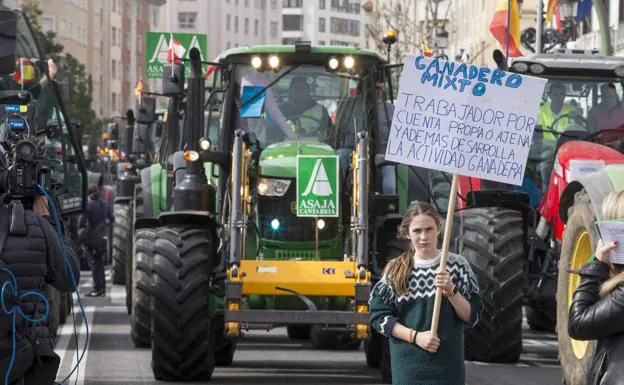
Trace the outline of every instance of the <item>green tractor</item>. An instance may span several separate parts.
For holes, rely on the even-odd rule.
[[[381,167],[386,165],[378,146],[380,113],[389,114],[378,107],[378,89],[392,95],[392,71],[381,56],[372,51],[343,47],[316,47],[303,43],[292,46],[260,46],[227,50],[212,65],[217,67],[211,88],[205,87],[198,50],[190,51],[191,76],[185,93],[183,65],[165,65],[164,93],[171,95],[158,163],[141,170],[141,197],[145,215],[134,222],[134,238],[131,333],[136,346],[151,346],[153,373],[158,380],[210,380],[215,365],[231,364],[237,341],[245,330],[286,326],[290,338],[310,338],[315,349],[357,349],[364,340],[367,364],[377,366],[381,361],[382,338],[368,326],[368,301],[371,284],[378,280],[387,261],[407,248],[405,243],[395,238],[401,212],[414,200],[428,200],[429,172],[412,167],[396,166],[395,194],[381,193]]]
[[[128,110],[125,119],[125,124],[122,128],[115,127],[116,133],[112,147],[119,155],[119,159],[113,163],[115,170],[113,208],[115,220],[112,230],[111,244],[112,256],[112,280],[114,284],[126,285],[127,293],[130,294],[129,277],[131,273],[131,263],[128,262],[132,252],[133,230],[133,218],[142,216],[142,209],[141,202],[134,202],[135,188],[140,189],[140,170],[152,163],[158,147],[162,130],[163,112],[157,113],[155,108],[156,100],[153,96],[141,95],[138,110],[138,116],[135,120],[133,109]],[[130,295],[127,295],[128,310],[130,305]]]
[[[39,183],[49,177],[48,192],[54,201],[66,244],[70,250],[77,238],[76,229],[71,226],[72,221],[84,211],[86,202],[87,177],[83,154],[76,135],[77,126],[68,117],[62,97],[64,91],[59,89],[59,84],[48,77],[45,62],[46,55],[38,46],[28,19],[23,13],[0,6],[0,23],[2,30],[1,38],[4,49],[0,63],[0,108],[4,119],[9,106],[13,108],[19,106],[20,118],[31,123],[26,132],[8,128],[7,124],[3,123],[2,141],[14,135],[32,140],[36,143],[39,154],[46,158],[45,165],[49,173],[37,175]],[[46,321],[54,335],[60,326],[71,312],[72,300],[71,294],[59,292],[51,286],[47,285],[44,289],[50,305],[49,315]],[[35,64],[30,67],[33,81],[20,84],[14,77],[16,58],[24,58]],[[10,156],[4,145],[0,151],[0,157]]]

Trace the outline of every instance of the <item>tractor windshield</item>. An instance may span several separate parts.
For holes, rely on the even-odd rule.
[[[582,138],[601,131],[618,128],[624,124],[624,104],[622,103],[624,90],[621,80],[600,78],[600,79],[575,80],[550,78],[547,84],[537,116],[538,123],[531,149],[527,171],[527,176],[532,176],[537,179],[542,191],[547,190],[547,185],[553,165],[555,153],[559,143],[566,138],[573,137]]]
[[[241,65],[237,72],[241,88],[241,100],[245,100],[245,93],[251,90],[259,90],[270,85],[265,94],[261,114],[251,115],[246,113],[244,102],[240,112],[238,127],[254,133],[264,147],[286,140],[303,139],[315,140],[329,144],[336,148],[354,146],[356,131],[366,130],[365,118],[368,114],[367,101],[373,99],[374,90],[366,93],[367,87],[361,87],[361,74],[350,74],[328,71],[324,66],[314,65],[285,66],[278,72],[260,72],[248,65]]]

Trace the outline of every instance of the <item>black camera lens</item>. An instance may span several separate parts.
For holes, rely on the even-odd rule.
[[[36,148],[34,144],[29,141],[21,141],[17,143],[15,150],[17,158],[24,161],[31,162],[34,160],[36,153]]]

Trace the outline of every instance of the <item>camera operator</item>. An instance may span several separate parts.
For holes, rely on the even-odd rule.
[[[49,204],[45,197],[39,195],[33,198],[24,198],[20,201],[13,201],[8,205],[0,205],[0,268],[8,269],[17,279],[19,293],[12,295],[5,290],[4,301],[10,309],[18,305],[21,311],[16,312],[15,332],[12,326],[12,315],[8,314],[0,308],[0,371],[3,383],[8,371],[13,348],[12,343],[13,333],[16,333],[15,359],[8,383],[14,385],[50,385],[54,383],[60,363],[60,358],[54,351],[54,341],[46,320],[37,324],[27,322],[24,316],[34,319],[41,318],[46,311],[44,302],[35,295],[27,296],[20,301],[18,297],[27,290],[43,294],[45,285],[49,284],[61,292],[69,292],[73,290],[73,285],[70,268],[76,283],[79,279],[78,262],[73,251],[67,250],[70,257],[66,259],[55,226],[55,219],[51,217]],[[3,270],[0,274],[0,282],[3,284],[12,278]]]

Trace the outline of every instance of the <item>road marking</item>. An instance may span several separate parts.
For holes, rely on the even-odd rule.
[[[83,355],[84,349],[84,355],[80,363],[79,367],[65,383],[69,384],[71,380],[78,376],[78,380],[77,384],[84,384],[84,379],[89,346],[90,344],[90,338],[93,332],[93,324],[95,312],[95,306],[90,306],[84,307],[85,315],[80,312],[79,306],[75,306],[74,309],[78,308],[78,313],[75,319],[77,324],[80,323],[80,328],[76,337],[78,349],[77,354],[73,355],[72,362],[68,372],[57,375],[57,381],[62,381],[75,367],[79,358]],[[74,336],[73,327],[73,322],[69,322],[69,317],[67,321],[63,326],[61,330],[61,338],[58,342],[55,351],[60,357],[61,366],[68,351],[67,349],[71,340]],[[85,342],[87,330],[87,324],[89,328],[89,339]],[[72,348],[72,353],[76,351]]]

